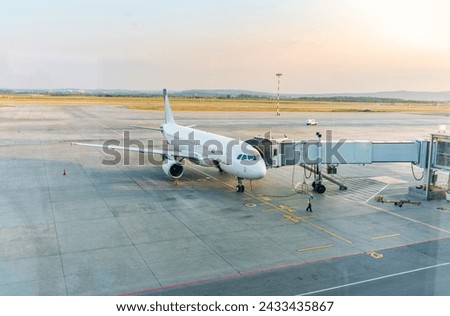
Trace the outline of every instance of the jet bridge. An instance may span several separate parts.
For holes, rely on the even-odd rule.
[[[296,164],[313,171],[315,175],[312,189],[319,193],[324,193],[326,189],[322,182],[322,177],[338,185],[341,190],[348,189],[345,185],[328,175],[336,174],[338,165],[345,164],[400,163],[411,163],[424,169],[426,174],[428,173],[426,188],[428,191],[434,180],[432,170],[439,169],[450,170],[450,137],[442,134],[432,135],[431,141],[419,139],[411,141],[362,141],[346,140],[332,141],[331,136],[331,131],[327,131],[324,142],[321,133],[316,133],[315,139],[303,141],[295,141],[287,138],[275,139],[270,137],[270,133],[266,133],[265,137],[255,137],[246,141],[257,148],[264,158],[267,166],[276,168]],[[326,166],[327,174],[322,173],[323,166]]]
[[[322,141],[322,134],[316,133],[317,139],[304,141],[295,141],[287,138],[277,139],[271,139],[259,137],[255,137],[246,141],[259,150],[265,160],[268,167],[279,167],[297,164],[310,164],[314,165],[321,164],[333,165],[344,164],[364,164],[398,162],[411,162],[425,168],[426,161],[428,141],[422,140],[396,142],[364,141],[345,140],[335,141]]]

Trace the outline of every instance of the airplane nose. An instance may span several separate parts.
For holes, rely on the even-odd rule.
[[[263,160],[259,160],[257,164],[254,169],[253,178],[255,179],[259,179],[263,178],[266,174],[267,173],[267,169],[264,161]]]
[[[265,176],[267,172],[267,168],[265,163],[262,159],[260,164],[261,168],[260,170],[261,174],[261,178]]]

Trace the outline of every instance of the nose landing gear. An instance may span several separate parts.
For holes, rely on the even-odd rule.
[[[243,193],[245,191],[245,187],[242,183],[242,179],[241,178],[237,178],[238,182],[237,186],[236,187],[236,192]]]

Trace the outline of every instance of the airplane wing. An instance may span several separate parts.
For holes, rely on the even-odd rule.
[[[139,126],[137,125],[128,125],[131,127],[137,128],[150,130],[161,131],[161,129],[159,126],[158,128],[154,127]]]
[[[111,145],[94,144],[84,143],[73,142],[70,144],[78,146],[92,147],[108,149],[112,149],[126,151],[133,151],[143,153],[151,153],[163,155],[168,155],[170,151],[166,151],[158,149],[151,149],[151,150],[143,148],[133,147],[126,147]]]
[[[111,150],[130,151],[149,154],[155,154],[165,156],[173,156],[183,158],[199,159],[194,155],[190,155],[185,152],[178,152],[171,150],[153,149],[133,147],[125,147],[113,145],[109,145],[95,144],[84,143],[72,142],[71,145],[90,147],[102,148]]]
[[[161,131],[161,127],[157,128],[155,127],[151,127],[135,125],[129,125],[130,127],[142,129],[153,130],[157,131]],[[196,124],[191,125],[185,126],[191,128],[192,128],[198,125]]]

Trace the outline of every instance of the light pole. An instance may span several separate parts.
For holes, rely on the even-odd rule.
[[[281,115],[280,114],[279,110],[279,106],[280,90],[280,78],[282,75],[282,73],[276,73],[276,75],[278,79],[278,85],[277,102],[277,116]]]

